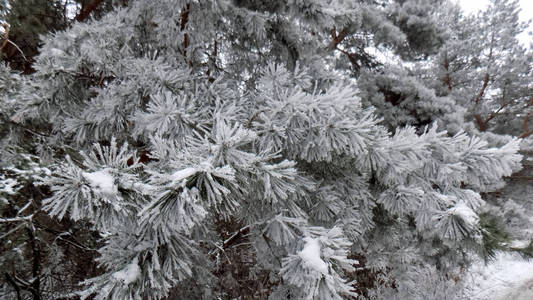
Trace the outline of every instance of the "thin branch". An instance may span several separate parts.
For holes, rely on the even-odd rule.
[[[528,112],[524,119],[523,124],[523,128],[522,133],[520,136],[520,138],[525,138],[533,134],[533,130],[529,130],[529,124],[528,124],[530,116],[530,112]],[[531,106],[533,106],[533,96],[531,96],[526,107],[527,108],[529,108]]]
[[[451,91],[452,90],[451,79],[449,68],[449,63],[447,51],[445,51],[444,56],[445,54],[444,60],[444,64],[443,66],[446,72],[444,80],[445,85],[447,86],[449,91]]]
[[[494,31],[492,31],[491,35],[491,39],[489,52],[487,60],[488,60],[487,71],[484,77],[482,86],[479,92],[474,99],[474,101],[477,105],[482,98],[483,97],[487,87],[490,80],[489,70],[492,64],[493,50],[494,49],[495,35]]]
[[[16,222],[29,221],[33,218],[33,214],[31,215],[26,216],[22,217],[6,218],[0,218],[0,223],[7,223]]]
[[[18,211],[16,215],[18,216],[19,215],[23,212],[28,208],[29,208],[32,203],[33,203],[33,199],[31,199],[19,210]]]
[[[40,289],[40,280],[39,275],[40,277],[41,258],[41,254],[39,246],[38,241],[35,236],[35,228],[32,226],[27,228],[27,233],[29,238],[32,251],[33,260],[32,261],[32,273],[33,279],[31,283],[33,290],[32,292],[34,300],[41,300]]]
[[[4,38],[3,36],[4,41],[2,43],[0,47],[0,51],[1,50],[7,45],[9,38],[9,34],[10,26],[6,23],[2,23],[2,25],[1,25],[4,29]]]
[[[214,257],[220,252],[225,250],[228,247],[238,238],[243,235],[247,234],[250,230],[250,226],[248,225],[244,227],[235,232],[228,238],[219,246],[218,245],[216,250],[211,251],[210,255]]]
[[[50,137],[50,135],[45,133],[38,132],[28,128],[21,124],[20,123],[9,120],[8,119],[7,123],[17,126],[32,134],[44,137]]]
[[[485,119],[482,118],[480,114],[475,114],[474,117],[478,126],[479,130],[484,131],[486,131],[488,127],[488,122],[495,118],[495,117],[499,115],[502,110],[509,105],[514,102],[514,99],[512,99],[500,105],[499,109],[493,112]]]
[[[487,72],[484,77],[482,86],[479,92],[474,99],[474,101],[477,105],[478,104],[484,95],[490,79],[488,72]]]
[[[9,39],[9,35],[10,27],[7,23],[2,23],[2,25],[1,25],[4,29],[4,33],[3,40],[4,40],[0,46],[0,50],[2,50],[8,43],[15,47],[20,53],[25,61],[28,61],[22,50],[14,42]]]
[[[4,275],[6,279],[7,282],[12,285],[15,290],[15,291],[17,295],[17,300],[22,300],[21,293],[20,295],[21,290],[20,288],[13,278],[6,272],[5,271]]]
[[[17,231],[25,226],[25,223],[21,223],[19,224],[15,227],[1,236],[0,235],[0,240],[4,239],[4,238],[9,236],[11,234]]]
[[[337,49],[337,47],[344,39],[348,34],[348,32],[346,28],[343,29],[337,34],[336,26],[335,28],[334,26],[331,32],[332,41],[330,45],[331,49]]]
[[[250,227],[249,225],[240,229],[231,236],[225,240],[223,244],[222,243],[222,248],[227,248],[235,239],[244,234],[246,234],[250,231]]]
[[[354,67],[357,70],[359,70],[361,66],[360,66],[355,57],[355,54],[349,52],[343,49],[336,47],[335,50],[337,50],[346,55],[350,61],[350,62]]]
[[[35,226],[43,230],[56,236],[56,239],[59,239],[73,246],[86,251],[97,251],[97,249],[91,248],[84,245],[75,238],[73,237],[71,233],[67,232],[61,232],[47,227],[37,222],[35,222]],[[67,239],[62,236],[66,235],[70,236],[70,239]]]
[[[182,10],[181,15],[180,31],[184,31],[189,19],[190,5],[188,2]],[[187,59],[187,49],[189,45],[189,38],[188,33],[184,32],[183,48],[183,52],[185,60]]]

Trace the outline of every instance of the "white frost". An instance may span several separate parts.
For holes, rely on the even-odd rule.
[[[529,247],[530,241],[528,240],[512,240],[509,246],[512,248],[522,249],[527,247],[528,245]]]
[[[321,251],[319,240],[308,237],[304,238],[305,243],[304,247],[298,254],[300,257],[308,266],[322,274],[328,274],[328,267],[326,263],[322,260],[320,255]]]
[[[98,192],[106,194],[112,194],[117,193],[118,190],[114,182],[114,178],[106,168],[104,170],[93,172],[92,173],[84,172],[82,174],[89,182],[90,186]]]
[[[14,188],[14,186],[18,184],[18,182],[10,178],[8,178],[0,182],[0,192],[4,192],[11,195],[14,195],[19,188]]]
[[[118,280],[123,281],[125,285],[129,285],[131,283],[135,282],[140,276],[141,271],[138,265],[138,259],[136,256],[133,261],[120,271],[113,273],[113,277]]]
[[[52,48],[51,50],[50,48],[50,53],[52,56],[61,57],[66,55],[66,54],[63,50],[56,48]]]
[[[528,300],[533,299],[533,261],[524,260],[521,256],[514,253],[498,253],[494,261],[487,265],[481,260],[474,264],[471,269],[470,274],[464,275],[465,283],[465,299],[476,300],[506,300],[510,299],[517,300]]]
[[[453,207],[449,209],[448,210],[449,213],[458,216],[462,219],[463,219],[467,226],[471,228],[475,227],[478,223],[479,219],[479,216],[470,208],[465,204],[462,202],[460,202]]]
[[[184,179],[197,173],[198,170],[195,168],[190,167],[182,170],[177,171],[171,175],[174,182],[178,182]]]

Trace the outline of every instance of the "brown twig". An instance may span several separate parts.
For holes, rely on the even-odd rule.
[[[87,6],[82,6],[82,7],[79,13],[75,18],[77,21],[81,22],[87,19],[90,15],[104,0],[94,0],[92,3]]]
[[[223,251],[228,247],[238,238],[243,235],[247,234],[250,230],[250,226],[249,225],[242,228],[235,232],[228,238],[218,247],[210,253],[212,257],[216,257],[218,253]]]
[[[522,138],[525,138],[533,134],[533,130],[529,130],[529,124],[530,112],[528,112],[526,116],[524,118],[523,125],[523,129],[522,134],[518,137]],[[527,108],[533,106],[533,96],[531,96],[526,107]]]
[[[482,86],[479,92],[474,99],[474,101],[477,105],[478,104],[484,95],[490,79],[490,76],[488,72],[487,72],[484,77]]]
[[[215,79],[212,75],[211,77],[211,67],[216,70],[217,69],[216,62],[218,51],[218,42],[215,38],[213,46],[213,50],[209,58],[211,61],[211,66],[208,65],[208,70],[207,68],[206,74],[208,78],[209,82],[211,82],[211,83],[215,81]]]
[[[30,244],[31,246],[33,259],[32,262],[32,276],[33,278],[31,283],[32,289],[31,291],[33,295],[34,300],[41,300],[40,289],[40,275],[41,253],[37,238],[35,236],[35,229],[31,225],[27,230],[28,236],[30,240]]]
[[[501,105],[499,109],[494,112],[493,112],[485,119],[484,120],[480,114],[475,114],[474,117],[478,126],[478,129],[483,132],[487,130],[488,126],[488,122],[495,118],[502,110],[514,101],[515,100],[509,100]]]
[[[9,34],[10,26],[6,23],[2,23],[2,25],[1,25],[4,29],[4,34],[3,39],[4,39],[0,47],[0,51],[1,50],[7,45],[9,38]]]
[[[2,25],[1,25],[4,29],[4,33],[3,40],[2,44],[0,46],[0,50],[2,50],[8,43],[15,47],[20,53],[25,61],[28,61],[22,50],[14,42],[9,39],[9,35],[10,27],[7,23],[2,23]]]
[[[180,31],[184,31],[189,19],[190,5],[188,2],[182,10],[181,15]],[[189,38],[188,33],[184,32],[183,48],[183,52],[185,60],[187,59],[187,49],[189,45]]]
[[[337,47],[344,39],[348,34],[348,32],[345,27],[344,29],[342,29],[337,35],[336,27],[333,27],[332,31],[331,32],[332,41],[330,46],[332,50],[333,49],[337,49]]]
[[[446,72],[444,80],[445,85],[447,86],[449,91],[451,91],[452,90],[451,79],[449,68],[449,62],[448,58],[447,51],[445,51],[444,64],[443,66]]]

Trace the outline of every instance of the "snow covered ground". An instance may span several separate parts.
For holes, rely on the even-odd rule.
[[[493,262],[486,265],[482,262],[474,265],[471,272],[466,280],[466,291],[464,299],[475,300],[533,300],[533,260],[525,260],[520,256],[516,254],[506,253],[500,253]]]

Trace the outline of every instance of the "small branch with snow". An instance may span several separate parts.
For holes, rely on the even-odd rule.
[[[175,172],[171,175],[172,181],[173,183],[177,183],[180,182],[185,179],[196,174],[199,171],[195,168],[190,167]]]
[[[29,208],[33,201],[33,199],[32,199],[26,203],[19,211],[18,209],[17,216],[18,216],[28,208]]]
[[[33,214],[30,215],[22,217],[4,218],[0,218],[0,223],[7,223],[16,222],[31,221],[33,217]]]
[[[116,186],[114,182],[114,177],[110,174],[108,169],[92,172],[83,172],[82,174],[84,178],[88,181],[90,186],[97,192],[108,194],[114,194],[118,192],[118,188]]]
[[[120,271],[113,273],[113,278],[119,281],[121,281],[126,285],[128,285],[138,280],[141,274],[141,270],[138,264],[138,257],[135,257],[133,261]]]
[[[322,274],[328,274],[328,265],[322,260],[321,255],[321,250],[320,243],[318,239],[314,239],[310,237],[305,237],[304,240],[306,242],[303,249],[297,254],[304,262],[308,267]]]

